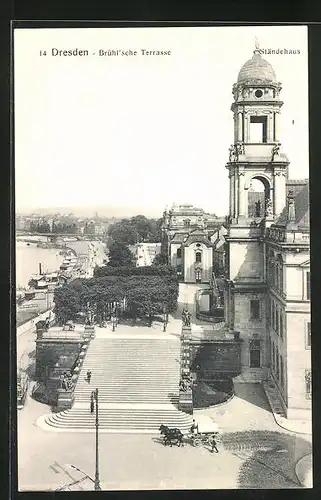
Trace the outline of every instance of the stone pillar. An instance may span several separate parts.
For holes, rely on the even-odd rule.
[[[229,213],[232,218],[234,215],[234,194],[233,192],[234,176],[231,171],[229,174],[229,189],[230,187],[229,194]]]
[[[249,143],[251,139],[250,138],[250,116],[248,113],[246,116],[246,124],[245,128],[246,132],[246,138],[245,142]]]
[[[283,209],[286,205],[286,184],[285,173],[283,172],[275,172],[274,177],[274,195],[273,214],[278,215],[282,212]]]
[[[234,188],[233,191],[234,209],[234,217],[235,219],[238,215],[238,209],[239,191],[239,179],[237,174],[234,170],[233,183]]]
[[[275,134],[274,136],[274,140],[275,142],[279,142],[279,120],[280,114],[279,112],[275,112],[274,117],[275,122],[274,127]]]
[[[267,141],[268,143],[273,142],[274,139],[273,134],[273,114],[270,112],[267,116]]]
[[[245,172],[240,172],[238,173],[239,183],[239,190],[238,188],[239,194],[239,206],[238,215],[244,217],[248,214],[246,214],[247,205],[246,200],[247,202],[247,192],[245,189]]]
[[[238,142],[242,142],[242,128],[243,130],[242,123],[242,113],[240,112],[238,112],[238,138]]]

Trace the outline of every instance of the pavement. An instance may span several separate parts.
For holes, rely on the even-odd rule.
[[[100,434],[99,438],[101,487],[105,490],[190,489],[280,488],[301,488],[295,469],[297,463],[311,452],[311,443],[303,438],[281,429],[275,422],[262,388],[260,384],[238,384],[236,388],[236,396],[229,402],[219,407],[195,411],[194,416],[197,421],[198,415],[207,415],[218,424],[221,437],[218,454],[212,454],[209,448],[205,445],[194,447],[186,441],[184,448],[164,446],[159,436],[132,434]],[[36,420],[50,409],[46,406],[35,401],[29,396],[23,409],[18,411],[18,459],[19,491],[47,491],[54,490],[79,478],[65,464],[71,464],[79,468],[89,476],[94,477],[95,452],[95,433],[63,433],[63,439],[58,438],[61,434],[45,431],[36,425]],[[93,489],[92,481],[88,480],[75,485],[74,489]]]
[[[296,474],[302,486],[306,488],[312,488],[313,486],[313,477],[312,466],[313,468],[312,459],[312,454],[308,454],[300,459],[297,464],[296,467]]]
[[[305,434],[312,435],[312,421],[302,420],[293,420],[287,419],[284,415],[280,414],[280,409],[279,411],[280,404],[279,400],[276,394],[276,391],[272,389],[266,381],[262,385],[269,403],[274,417],[277,424],[284,429],[293,432],[300,434]]]
[[[310,487],[311,457],[312,447],[311,434],[300,434],[281,425],[272,411],[262,384],[235,384],[235,396],[226,404],[193,412],[196,420],[207,415],[220,429],[219,454],[213,453],[205,444],[194,448],[188,441],[183,448],[165,446],[159,436],[139,434],[119,434],[105,433],[99,435],[100,481],[103,490],[137,490],[196,489],[276,489]],[[28,395],[24,408],[18,411],[18,465],[19,491],[52,491],[73,482],[78,483],[68,489],[94,490],[93,483],[89,478],[79,483],[79,471],[71,468],[70,463],[92,478],[95,474],[95,434],[66,432],[60,440],[61,434],[46,431],[37,426],[37,419],[50,411],[48,406],[35,401]],[[109,329],[97,329],[97,335],[113,335],[117,337],[139,335],[170,335],[181,336],[181,317],[179,308],[178,314],[172,317],[165,333],[160,322],[149,327],[119,325],[114,333]],[[18,350],[28,355],[34,348],[34,332],[28,332],[18,342]],[[192,305],[196,288],[186,292],[179,305],[180,309],[187,303]]]

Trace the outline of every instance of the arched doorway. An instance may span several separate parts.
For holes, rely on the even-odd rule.
[[[271,190],[269,181],[264,177],[258,176],[254,176],[251,180],[249,188],[248,197],[248,217],[253,218],[263,218],[271,208]]]

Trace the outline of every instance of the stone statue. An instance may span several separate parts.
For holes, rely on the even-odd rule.
[[[243,154],[244,154],[244,145],[242,143],[238,143],[236,147],[236,151],[238,155]]]
[[[267,216],[271,216],[273,213],[272,206],[272,202],[270,198],[269,197],[266,201],[265,214]]]
[[[293,191],[289,191],[288,196],[288,222],[295,222],[296,217],[295,210],[295,203]]]
[[[235,145],[231,145],[231,147],[229,149],[229,160],[230,162],[235,161],[236,161],[236,158]]]
[[[190,326],[191,322],[191,315],[187,309],[184,309],[182,313],[183,326]]]
[[[261,204],[259,199],[256,203],[255,201],[255,217],[260,217],[261,215]]]
[[[309,370],[310,371],[306,371],[305,377],[306,385],[306,390],[307,394],[311,394],[312,390],[311,392],[312,387],[311,386],[312,382],[311,371]]]
[[[277,155],[278,155],[280,150],[280,144],[277,144],[273,146],[272,151],[271,161],[273,161],[276,154]]]

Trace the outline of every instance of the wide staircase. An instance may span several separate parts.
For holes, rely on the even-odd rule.
[[[151,334],[151,338],[128,337],[130,338],[97,338],[91,341],[78,381],[75,391],[75,402],[72,409],[46,416],[45,420],[50,426],[62,429],[87,430],[95,428],[95,413],[90,413],[90,398],[92,391],[98,388],[99,392],[99,430],[125,432],[158,432],[160,424],[178,428],[185,432],[190,428],[192,416],[178,410],[180,366],[179,362],[180,352],[180,343],[178,339],[171,336],[160,338],[154,338]],[[87,383],[86,374],[89,369],[92,373],[91,382]]]

